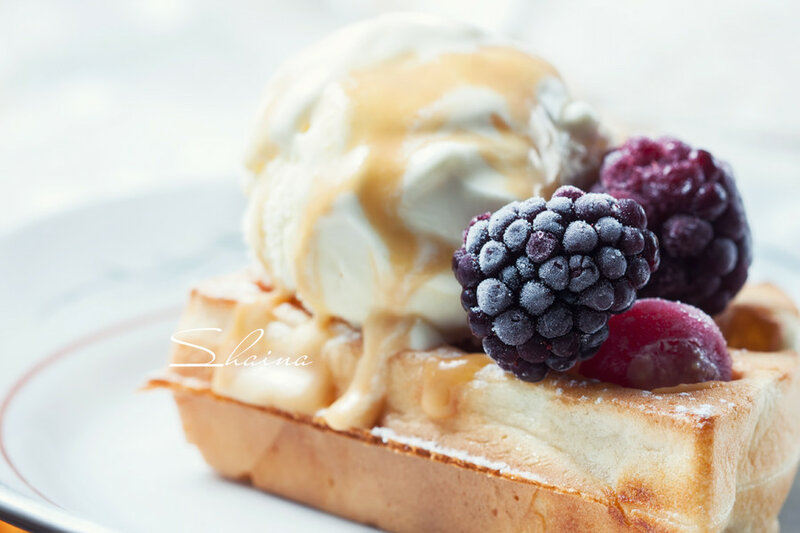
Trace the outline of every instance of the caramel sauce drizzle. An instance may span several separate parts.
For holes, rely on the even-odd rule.
[[[423,385],[421,403],[423,411],[433,419],[450,417],[457,412],[457,393],[460,387],[473,380],[476,373],[487,365],[493,362],[485,353],[475,353],[447,358],[432,356],[426,360],[423,371]]]
[[[391,355],[409,347],[410,335],[417,318],[397,315],[418,288],[440,272],[449,270],[453,244],[412,231],[406,224],[400,211],[404,177],[408,162],[408,142],[417,142],[414,147],[449,139],[474,146],[488,164],[504,177],[503,186],[519,198],[525,198],[533,194],[531,174],[537,172],[530,159],[530,152],[538,150],[536,144],[524,132],[537,101],[537,88],[545,77],[559,77],[548,63],[513,47],[486,46],[469,52],[452,52],[423,60],[414,54],[406,54],[372,67],[353,72],[342,84],[351,106],[349,150],[366,148],[366,158],[354,174],[343,179],[317,176],[293,255],[297,294],[315,313],[315,318],[323,323],[331,318],[322,293],[319,268],[314,259],[315,226],[343,193],[355,194],[366,218],[386,246],[391,267],[388,273],[373,272],[384,279],[373,280],[380,291],[377,304],[363,325],[364,350],[350,386],[324,413],[327,423],[338,429],[354,426],[369,427],[380,415],[385,389],[386,361]],[[497,115],[490,117],[495,130],[489,135],[457,128],[441,131],[447,117],[440,113],[424,113],[445,95],[460,87],[474,87],[492,90],[505,100],[510,123]],[[476,363],[438,363],[439,370],[426,370],[427,374],[442,380],[442,386],[429,385],[426,396],[430,411],[440,416],[451,407],[444,406],[449,387],[471,373]],[[278,153],[277,149],[262,151],[269,158]]]

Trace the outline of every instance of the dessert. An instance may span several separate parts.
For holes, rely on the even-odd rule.
[[[366,349],[350,387],[322,415],[333,428],[372,425],[380,412],[384,358],[402,348],[425,349],[447,342],[461,341],[469,336],[450,264],[466,223],[475,215],[536,194],[549,195],[560,184],[588,185],[608,143],[590,107],[571,99],[555,69],[540,59],[473,28],[425,17],[394,15],[356,24],[320,42],[284,66],[268,84],[247,164],[253,174],[245,222],[247,241],[272,283],[295,297],[322,322],[329,318],[342,319],[363,330]]]
[[[783,294],[770,285],[748,285],[727,309],[733,316],[759,309],[765,320],[748,323],[743,335],[776,348],[771,352],[731,349],[734,379],[729,382],[714,381],[646,391],[554,372],[538,383],[527,383],[503,371],[484,355],[443,347],[426,352],[405,351],[389,359],[387,394],[381,420],[373,427],[334,431],[310,410],[279,408],[268,397],[258,404],[213,392],[213,367],[176,367],[151,383],[173,391],[188,440],[197,446],[211,466],[222,475],[335,514],[392,531],[778,531],[776,517],[794,477],[800,433],[796,413],[800,395],[798,356],[782,338],[790,323],[797,329],[797,310],[783,311]],[[182,333],[182,340],[228,355],[251,326],[241,320],[273,308],[272,324],[297,333],[308,327],[312,317],[293,301],[274,308],[275,291],[264,287],[258,275],[244,271],[204,282],[194,289],[178,329],[215,326],[223,331]],[[358,331],[345,328],[322,349],[323,358],[339,361],[339,369],[351,368],[362,353]],[[171,360],[186,363],[208,361],[208,353],[178,343]],[[337,370],[337,388],[345,389],[348,374]],[[783,324],[777,337],[770,324]]]
[[[751,257],[747,221],[730,172],[708,154],[676,141],[633,140],[607,153],[610,142],[590,108],[570,97],[553,67],[516,46],[471,28],[416,15],[392,15],[354,25],[311,48],[282,68],[268,86],[248,164],[253,173],[244,228],[256,262],[249,269],[201,283],[193,291],[177,331],[169,370],[149,382],[173,391],[187,437],[220,474],[342,516],[393,531],[776,531],[778,513],[794,477],[800,452],[800,370],[795,333],[799,318],[793,303],[773,285],[744,284]],[[707,285],[692,305],[671,301],[696,288],[695,273]],[[675,273],[656,283],[664,260]]]

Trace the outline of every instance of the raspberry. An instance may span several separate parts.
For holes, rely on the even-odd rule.
[[[624,145],[608,154],[601,169],[598,189],[617,198],[635,200],[644,208],[648,228],[657,236],[661,246],[661,267],[641,292],[642,296],[658,297],[690,303],[711,314],[719,313],[744,285],[751,260],[751,236],[741,199],[729,167],[704,150],[696,150],[678,140],[666,138],[655,140],[639,137],[628,140]],[[627,253],[635,253],[643,244],[637,235],[623,233],[618,247]],[[641,213],[634,213],[638,208],[625,206],[626,216],[621,219],[633,226],[640,227]],[[602,231],[609,233],[616,231],[609,226]]]
[[[586,193],[574,187],[560,187],[549,201],[537,197],[507,205],[492,214],[485,214],[473,219],[464,234],[464,246],[453,255],[453,271],[462,288],[461,302],[468,314],[471,332],[482,341],[483,349],[504,369],[527,381],[541,381],[550,370],[566,371],[578,361],[592,357],[607,338],[609,316],[629,309],[635,301],[637,290],[644,286],[659,263],[658,241],[647,228],[643,209],[631,200],[619,201],[605,194]]]
[[[643,299],[637,301],[629,311],[612,317],[609,321],[609,340],[592,359],[581,364],[580,371],[582,375],[628,387],[647,389],[716,380],[729,381],[732,377],[732,360],[720,330],[711,318],[696,307],[661,299]]]

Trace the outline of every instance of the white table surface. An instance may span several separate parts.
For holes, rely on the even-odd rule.
[[[346,22],[387,10],[415,8],[433,10],[515,35],[558,66],[577,94],[592,102],[609,122],[632,132],[672,133],[703,146],[734,163],[758,239],[794,244],[800,224],[793,210],[800,156],[800,60],[800,4],[787,0],[755,1],[673,0],[669,2],[568,0],[428,1],[317,0],[216,2],[211,0],[158,0],[105,2],[98,0],[5,0],[0,9],[0,234],[57,210],[195,180],[227,179],[236,184],[243,174],[241,158],[264,82],[285,56]]]

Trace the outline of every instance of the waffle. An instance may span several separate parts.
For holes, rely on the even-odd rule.
[[[248,481],[255,487],[356,521],[393,531],[650,531],[778,531],[777,516],[791,486],[800,454],[800,371],[794,342],[799,314],[789,298],[772,285],[748,285],[718,320],[732,348],[735,380],[644,391],[620,387],[570,374],[553,375],[536,384],[525,383],[504,372],[483,354],[467,354],[451,346],[425,352],[402,351],[388,359],[386,393],[378,423],[373,428],[330,429],[318,413],[348,386],[361,350],[360,333],[343,323],[333,325],[309,381],[324,378],[325,386],[314,386],[316,394],[274,398],[268,392],[237,394],[235,372],[202,366],[171,367],[150,381],[150,386],[172,390],[188,440],[199,448],[207,462],[224,477]],[[290,343],[303,344],[303,333],[314,320],[299,303],[273,290],[250,271],[203,282],[193,291],[178,329],[218,328],[194,333],[190,343],[175,344],[171,362],[190,365],[208,360],[207,350],[227,354],[235,340],[255,325],[281,330]]]

